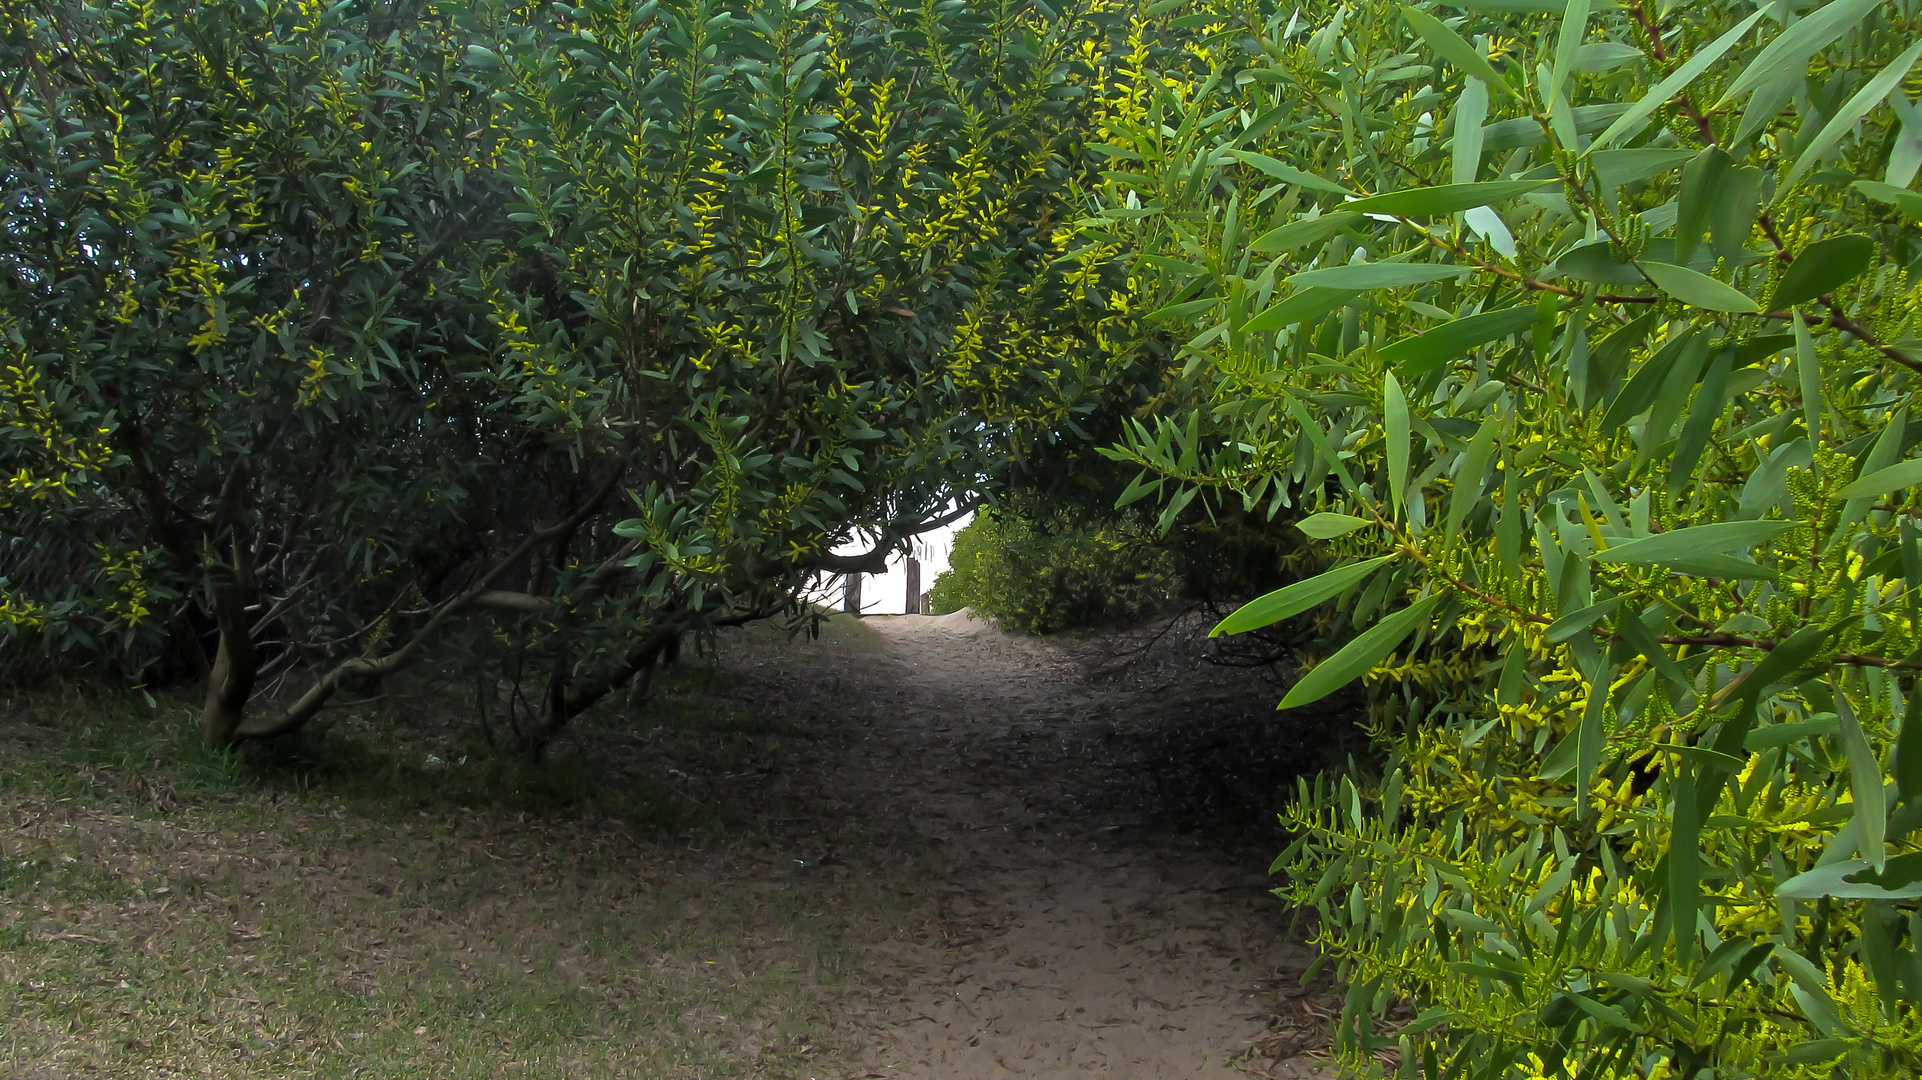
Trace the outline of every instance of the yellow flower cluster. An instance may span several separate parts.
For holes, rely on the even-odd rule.
[[[75,497],[75,487],[111,466],[119,457],[107,441],[112,430],[101,426],[85,432],[72,431],[42,387],[42,373],[17,345],[8,350],[5,366],[0,366],[0,433],[12,434],[11,449],[23,459],[0,487],[0,506],[12,505],[16,499],[44,500],[56,496]],[[0,335],[7,335],[12,328],[0,324]]]

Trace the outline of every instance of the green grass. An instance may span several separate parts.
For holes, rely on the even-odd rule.
[[[711,793],[690,796],[653,775],[662,759],[717,775],[757,767],[807,736],[714,695],[714,675],[693,664],[640,715],[599,717],[581,733],[580,749],[540,766],[490,755],[456,724],[401,727],[389,716],[347,716],[294,742],[235,753],[202,749],[184,703],[68,692],[0,704],[0,1017],[0,1075],[50,1076],[813,1077],[848,1051],[835,1002],[862,996],[868,946],[891,935],[905,901],[894,883],[798,871],[754,848],[768,807],[733,806]]]

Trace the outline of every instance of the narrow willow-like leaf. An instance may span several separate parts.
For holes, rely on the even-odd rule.
[[[1352,191],[1337,183],[1287,164],[1267,155],[1241,150],[1229,150],[1228,154],[1239,161],[1287,183],[1335,195],[1353,195]]]
[[[1480,313],[1436,326],[1423,333],[1398,340],[1382,348],[1380,360],[1413,379],[1453,359],[1460,358],[1476,347],[1525,330],[1535,321],[1536,311],[1532,305]]]
[[[1898,464],[1907,427],[1907,405],[1896,410],[1863,459],[1858,476],[1865,479]],[[1870,495],[1857,494],[1846,498],[1841,518],[1830,540],[1844,535],[1869,512],[1873,499]]]
[[[1893,206],[1905,216],[1913,220],[1922,221],[1922,194],[1879,181],[1859,180],[1849,185],[1855,190],[1867,197]]]
[[[1558,643],[1566,640],[1596,623],[1616,609],[1621,602],[1618,596],[1607,599],[1561,616],[1544,631],[1544,640],[1551,643]]]
[[[1310,246],[1327,239],[1343,229],[1361,222],[1363,218],[1359,214],[1344,211],[1326,214],[1317,218],[1295,221],[1266,232],[1251,243],[1250,250],[1266,254],[1287,252]]]
[[[1844,234],[1827,238],[1810,245],[1797,255],[1775,289],[1767,306],[1773,310],[1783,309],[1807,302],[1829,293],[1866,272],[1878,251],[1874,241],[1859,234]]]
[[[1222,303],[1222,297],[1210,297],[1168,305],[1143,315],[1144,319],[1155,321],[1165,320],[1174,321],[1188,319],[1195,315],[1208,311]]]
[[[1595,562],[1615,564],[1655,564],[1690,556],[1710,554],[1726,554],[1746,550],[1766,542],[1797,525],[1793,521],[1724,521],[1679,529],[1609,547],[1595,555]]]
[[[1296,286],[1335,289],[1366,290],[1401,287],[1432,282],[1460,276],[1468,268],[1426,263],[1377,263],[1360,263],[1314,270],[1291,275],[1287,280]]]
[[[1758,214],[1765,172],[1759,165],[1727,169],[1709,224],[1713,250],[1716,257],[1733,258],[1742,254],[1753,230]]]
[[[1743,94],[1765,85],[1800,80],[1807,72],[1809,59],[1818,51],[1855,26],[1872,10],[1886,0],[1835,0],[1820,9],[1805,16],[1771,40],[1731,83],[1714,107],[1718,111]]]
[[[1519,579],[1523,527],[1518,478],[1519,473],[1508,448],[1504,449],[1503,475],[1502,488],[1502,506],[1496,529],[1496,546],[1497,556],[1505,580],[1512,582]]]
[[[1590,152],[1603,148],[1639,129],[1654,112],[1680,92],[1739,41],[1762,17],[1765,12],[1758,10],[1694,55],[1673,73],[1649,91],[1593,141],[1589,148]]]
[[[1912,883],[1893,888],[1882,885],[1873,880],[1874,867],[1865,859],[1851,859],[1820,865],[1783,883],[1775,890],[1778,897],[1805,900],[1827,897],[1857,900],[1889,900],[1922,898],[1922,883]]]
[[[1433,217],[1505,202],[1558,182],[1551,180],[1523,180],[1441,185],[1384,193],[1352,201],[1343,207],[1344,211],[1408,217]]]
[[[1659,288],[1685,303],[1711,311],[1751,313],[1761,310],[1754,300],[1738,290],[1710,276],[1682,266],[1645,260],[1637,265]]]
[[[1629,184],[1654,179],[1686,164],[1698,156],[1700,152],[1688,149],[1658,148],[1638,148],[1600,151],[1590,155],[1589,160],[1595,172],[1597,183],[1606,191]]]
[[[1726,179],[1733,163],[1728,153],[1719,147],[1711,146],[1696,153],[1684,168],[1678,203],[1674,257],[1678,263],[1686,264],[1724,199],[1732,195]]]
[[[1298,323],[1325,315],[1342,306],[1359,294],[1359,289],[1301,288],[1259,313],[1236,330],[1243,334],[1270,333]]]
[[[1452,179],[1455,186],[1474,184],[1478,178],[1483,152],[1484,136],[1483,127],[1487,114],[1489,95],[1486,83],[1478,79],[1465,80],[1453,113],[1455,129],[1452,145]]]
[[[1617,259],[1607,241],[1582,243],[1564,252],[1553,264],[1553,271],[1592,283],[1618,285],[1644,285],[1644,277],[1634,264]]]
[[[1804,417],[1810,439],[1814,441],[1821,438],[1824,400],[1819,363],[1812,337],[1804,318],[1798,314],[1791,319],[1796,344],[1795,363]]]
[[[1435,17],[1412,7],[1404,6],[1401,10],[1404,19],[1413,30],[1439,54],[1467,74],[1481,81],[1491,90],[1498,90],[1512,96],[1519,96],[1495,70],[1482,50],[1470,44]]]
[[[1332,539],[1351,533],[1372,523],[1368,519],[1353,516],[1329,512],[1320,512],[1303,519],[1295,526],[1304,534],[1317,539]]]
[[[1913,803],[1922,800],[1922,693],[1911,693],[1908,698],[1894,754],[1893,771],[1900,799],[1905,803]]]
[[[1552,94],[1560,94],[1568,77],[1573,71],[1578,54],[1585,39],[1590,11],[1590,0],[1568,0],[1559,30],[1549,88]]]
[[[1825,158],[1847,134],[1901,83],[1922,53],[1922,41],[1918,41],[1865,85],[1840,108],[1807,146],[1777,189],[1776,202],[1784,199],[1803,175]]]
[[[1391,498],[1391,512],[1398,518],[1403,512],[1409,465],[1410,441],[1410,422],[1407,403],[1404,393],[1394,374],[1390,372],[1384,378],[1384,426]]]
[[[1668,480],[1668,490],[1674,494],[1691,482],[1699,461],[1717,422],[1728,407],[1727,387],[1732,360],[1731,352],[1723,349],[1712,361],[1695,398],[1673,454]]]
[[[1640,616],[1633,612],[1628,612],[1616,621],[1617,631],[1630,646],[1642,654],[1662,677],[1677,686],[1686,685],[1689,680],[1681,668],[1658,641]]]
[[[1264,627],[1301,613],[1345,591],[1388,562],[1393,556],[1380,557],[1340,567],[1272,592],[1252,601],[1233,612],[1210,631],[1210,636],[1242,633]]]
[[[1588,701],[1576,732],[1576,795],[1578,816],[1585,820],[1592,820],[1595,813],[1590,797],[1596,772],[1600,767],[1606,734],[1604,728],[1606,705],[1613,670],[1604,667],[1600,672],[1590,672]]]
[[[1885,843],[1887,815],[1883,770],[1844,693],[1834,694],[1840,729],[1840,737],[1849,766],[1851,798],[1855,808],[1855,819],[1860,831],[1863,856],[1876,871],[1882,871],[1886,861]]]
[[[1741,698],[1753,703],[1778,683],[1793,676],[1818,655],[1829,637],[1828,631],[1821,626],[1803,626],[1780,643],[1720,694],[1721,698]]]
[[[1445,595],[1438,593],[1384,618],[1344,646],[1333,655],[1314,667],[1290,689],[1278,705],[1278,709],[1289,709],[1312,703],[1340,689],[1364,674],[1392,652],[1431,615]]]
[[[1897,89],[1888,99],[1899,119],[1899,131],[1895,144],[1891,148],[1884,182],[1899,188],[1905,188],[1922,168],[1922,109],[1908,99],[1907,94]]]
[[[1688,963],[1697,939],[1697,915],[1700,903],[1700,841],[1701,821],[1696,794],[1697,780],[1695,768],[1685,761],[1678,761],[1671,771],[1671,790],[1673,798],[1673,812],[1667,861],[1669,871],[1665,898],[1670,908],[1676,954],[1680,962]]]
[[[1655,402],[1657,393],[1666,382],[1670,372],[1697,332],[1690,328],[1673,337],[1652,355],[1632,376],[1604,414],[1602,422],[1603,431],[1612,431],[1649,408]],[[1649,313],[1616,333],[1626,333],[1639,322],[1642,335],[1652,331],[1657,318],[1656,313]],[[1604,345],[1614,340],[1613,334]]]
[[[1922,483],[1922,459],[1911,459],[1875,471],[1856,480],[1837,491],[1833,498],[1845,500],[1878,496],[1899,491]]]
[[[1445,545],[1452,546],[1467,512],[1480,500],[1497,434],[1501,426],[1501,419],[1495,415],[1484,420],[1462,455],[1457,467],[1454,486],[1450,494],[1445,527]]]

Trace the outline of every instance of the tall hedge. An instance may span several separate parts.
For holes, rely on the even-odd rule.
[[[494,3],[409,0],[332,4],[290,0],[49,1],[0,11],[0,676],[38,656],[54,667],[121,655],[135,674],[182,667],[205,681],[205,736],[218,744],[296,730],[340,691],[435,656],[535,746],[690,633],[794,610],[802,585],[819,570],[860,569],[970,500],[1022,448],[1060,435],[1128,351],[1104,346],[1119,322],[1075,291],[1108,271],[1102,253],[1067,246],[1085,170],[1078,105],[1105,60],[1099,12],[853,2]],[[882,539],[870,559],[836,559],[832,548],[857,533]]]
[[[1210,404],[1183,417],[1139,424],[1114,456],[1143,468],[1129,499],[1157,499],[1170,517],[1197,499],[1296,512],[1336,566],[1248,605],[1221,625],[1222,634],[1312,615],[1328,630],[1328,647],[1279,703],[1292,709],[1360,679],[1370,687],[1381,769],[1305,781],[1285,820],[1299,836],[1277,861],[1285,896],[1318,912],[1318,942],[1347,985],[1339,1045],[1355,1069],[1425,1077],[1910,1077],[1922,1072],[1922,667],[1917,282],[1922,116],[1915,103],[1922,28],[1915,3],[1497,3],[1274,6],[1169,0],[1139,18],[1124,72],[1101,96],[1106,181],[1085,229],[1126,250],[1146,320],[1169,331]]]

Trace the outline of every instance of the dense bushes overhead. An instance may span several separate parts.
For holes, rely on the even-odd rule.
[[[207,737],[220,742],[297,727],[347,679],[381,675],[446,642],[510,703],[534,702],[533,741],[649,662],[675,633],[775,612],[856,528],[890,546],[964,498],[1021,445],[1054,435],[1122,353],[1090,348],[1100,325],[1062,280],[1090,273],[1055,229],[1081,176],[1074,110],[1093,24],[1030,10],[835,3],[505,5],[158,1],[144,5],[56,3],[11,8],[0,24],[0,342],[6,662],[36,646],[73,659],[124,636],[144,661],[162,640],[208,677]]]
[[[1292,508],[1340,567],[1249,606],[1226,629],[1255,627],[1332,601],[1333,649],[1280,703],[1300,705],[1360,678],[1372,687],[1384,772],[1305,787],[1290,816],[1301,837],[1282,859],[1289,896],[1320,909],[1321,941],[1350,981],[1341,1027],[1349,1054],[1423,1076],[1913,1076],[1922,1070],[1922,694],[1918,693],[1917,371],[1915,178],[1922,154],[1914,65],[1922,51],[1915,4],[1589,4],[1153,7],[1102,127],[1107,180],[1091,228],[1136,256],[1130,265],[1213,401],[1192,415],[1140,425],[1116,455],[1145,468],[1130,497]],[[1369,1022],[1400,1000],[1416,1013],[1395,1035]]]
[[[49,2],[0,12],[0,394],[1,662],[96,655],[121,638],[144,663],[161,641],[207,677],[206,732],[217,743],[298,727],[341,685],[442,649],[533,744],[651,661],[675,634],[775,612],[857,530],[891,543],[993,485],[1009,460],[1072,430],[1103,386],[1141,408],[1112,457],[1141,471],[1123,503],[1294,516],[1333,569],[1250,605],[1225,631],[1316,614],[1332,641],[1283,706],[1365,681],[1386,767],[1302,790],[1287,894],[1319,908],[1322,942],[1349,977],[1343,1048],[1421,1076],[1913,1076],[1922,1070],[1922,716],[1915,380],[1922,367],[1916,284],[1922,18],[1909,0],[1788,3],[1255,6],[1167,0],[1133,11],[868,3],[494,5]],[[1389,1034],[1369,1022],[1405,1000],[1416,1017]]]

